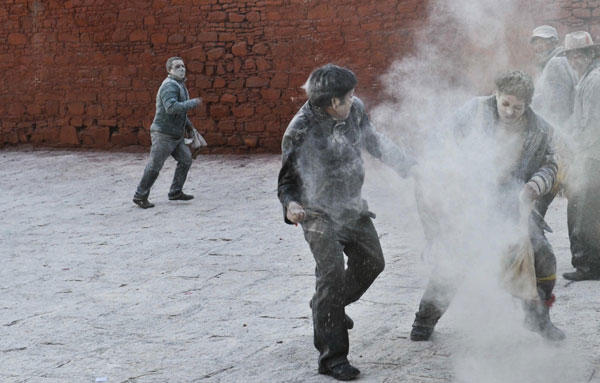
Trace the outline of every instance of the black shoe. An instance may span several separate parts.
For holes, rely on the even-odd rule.
[[[410,334],[410,339],[413,341],[428,341],[431,336],[434,330],[434,328],[432,327],[418,326],[413,326],[413,327]]]
[[[577,269],[573,272],[568,272],[563,274],[563,277],[568,280],[574,281],[593,280],[600,280],[600,272],[585,271],[581,269]]]
[[[351,380],[355,378],[360,374],[360,370],[354,367],[347,362],[340,364],[335,366],[331,368],[324,366],[319,366],[319,371],[318,369],[319,374],[324,374],[329,375],[336,379],[336,380],[345,381]]]
[[[192,195],[188,195],[182,192],[180,192],[174,195],[170,195],[168,196],[169,200],[180,200],[185,201],[193,199],[195,197]]]
[[[144,209],[151,208],[153,208],[155,205],[149,202],[147,198],[143,199],[140,199],[134,198],[133,201],[135,204]]]

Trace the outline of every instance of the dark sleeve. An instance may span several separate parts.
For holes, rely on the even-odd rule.
[[[178,101],[179,91],[179,87],[175,84],[167,82],[163,85],[159,91],[161,100],[165,108],[165,111],[169,114],[180,114],[185,112],[195,107],[198,103],[194,99],[180,102]]]
[[[293,224],[286,217],[287,211],[287,207],[291,201],[301,203],[301,179],[298,170],[297,163],[297,159],[302,139],[302,135],[297,131],[298,123],[297,117],[288,126],[282,141],[282,166],[279,173],[278,180],[278,196],[283,208],[284,221],[289,224]]]
[[[544,195],[550,192],[556,180],[558,169],[558,165],[555,156],[554,146],[552,138],[553,129],[549,127],[549,135],[548,142],[545,149],[543,162],[541,166],[533,175],[530,180],[536,183],[540,189],[540,195]]]
[[[417,164],[417,161],[410,155],[398,147],[393,141],[383,134],[377,131],[371,123],[363,103],[358,98],[354,103],[357,108],[360,128],[362,135],[364,148],[373,156],[392,168],[403,178],[407,177],[411,167]]]

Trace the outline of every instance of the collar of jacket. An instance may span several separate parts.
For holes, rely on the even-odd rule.
[[[171,74],[168,74],[168,78],[169,78],[181,83],[185,83],[187,81],[187,77],[183,78],[185,79],[180,79],[176,77]]]
[[[542,56],[541,54],[541,58],[538,62],[538,66],[542,69],[548,64],[548,62],[558,54],[562,52],[565,49],[561,46],[558,46],[554,48],[545,52],[544,51]]]
[[[345,122],[338,120],[334,119],[333,116],[321,108],[313,105],[309,101],[308,106],[319,125],[323,126],[332,127],[340,123]]]
[[[579,82],[580,83],[582,83],[592,71],[598,68],[600,68],[600,57],[596,57],[598,58],[595,58],[581,78]]]

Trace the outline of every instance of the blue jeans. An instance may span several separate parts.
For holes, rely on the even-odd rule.
[[[174,196],[181,192],[187,176],[187,174],[192,163],[192,157],[189,149],[184,143],[184,137],[179,138],[157,132],[151,132],[151,137],[152,143],[149,161],[145,168],[143,176],[137,188],[134,199],[147,199],[151,188],[155,181],[167,158],[171,155],[177,161],[177,165],[169,193],[169,196]]]

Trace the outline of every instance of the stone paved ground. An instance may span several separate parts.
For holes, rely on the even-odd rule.
[[[111,382],[326,382],[332,379],[317,374],[308,304],[314,284],[314,263],[298,227],[284,225],[276,195],[276,177],[279,165],[279,156],[203,156],[194,163],[185,190],[197,196],[192,202],[168,202],[166,195],[175,164],[169,159],[150,197],[157,207],[142,211],[130,201],[148,154],[46,151],[23,152],[0,150],[0,260],[0,382],[92,382],[106,380]],[[363,370],[361,382],[505,382],[600,382],[600,282],[567,283],[560,278],[556,290],[558,299],[552,314],[555,322],[568,333],[568,341],[560,346],[546,344],[536,335],[522,329],[519,304],[504,295],[491,297],[476,285],[467,282],[437,329],[432,342],[414,343],[406,338],[431,265],[419,255],[424,242],[414,206],[411,181],[403,181],[377,163],[370,161],[365,193],[374,212],[387,263],[385,271],[360,301],[347,309],[357,324],[350,333],[351,345],[350,360]],[[549,237],[558,255],[559,274],[570,269],[565,219],[566,203],[562,198],[553,204],[547,219],[556,231]]]

